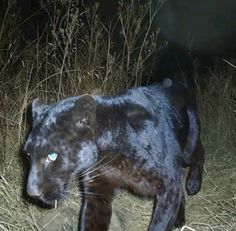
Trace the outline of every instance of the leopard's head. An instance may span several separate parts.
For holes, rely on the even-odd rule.
[[[52,204],[56,200],[62,197],[65,190],[68,184],[75,175],[87,169],[97,162],[97,148],[94,136],[95,136],[96,104],[93,98],[87,94],[82,96],[68,99],[51,105],[44,104],[38,99],[34,100],[32,104],[32,129],[25,143],[24,149],[30,159],[30,168],[27,185],[27,191],[28,195],[35,197],[48,204]]]

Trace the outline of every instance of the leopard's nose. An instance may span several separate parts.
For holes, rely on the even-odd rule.
[[[40,190],[40,185],[39,174],[37,169],[35,165],[31,166],[31,169],[29,173],[27,185],[27,193],[29,196],[38,198],[39,197],[42,195],[42,190]]]
[[[41,196],[42,194],[41,190],[39,190],[39,189],[36,185],[32,184],[33,185],[28,184],[27,187],[27,193],[29,196],[37,198]]]

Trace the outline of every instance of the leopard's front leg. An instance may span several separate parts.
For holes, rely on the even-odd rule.
[[[108,230],[112,213],[112,202],[114,194],[114,185],[111,184],[99,170],[94,171],[90,171],[93,173],[87,173],[83,181],[83,202],[80,219],[80,231],[104,231]]]

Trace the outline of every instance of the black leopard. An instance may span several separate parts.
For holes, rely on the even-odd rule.
[[[108,231],[112,210],[112,203],[116,189],[122,188],[142,197],[152,198],[154,202],[152,217],[148,229],[150,231],[168,231],[175,227],[181,227],[185,221],[185,202],[182,184],[183,168],[189,167],[186,183],[186,190],[189,195],[195,195],[200,189],[201,185],[204,160],[204,152],[200,137],[200,124],[196,101],[189,90],[182,84],[168,80],[163,83],[145,87],[134,88],[113,96],[104,96],[84,95],[68,98],[51,105],[43,104],[38,98],[32,102],[32,129],[25,143],[24,149],[30,158],[30,170],[28,178],[27,189],[28,194],[48,204],[52,204],[54,201],[64,197],[64,193],[73,177],[79,174],[83,177],[83,204],[81,210],[80,225],[79,230],[85,231]]]

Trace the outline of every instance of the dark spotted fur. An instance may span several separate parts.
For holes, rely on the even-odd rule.
[[[200,139],[200,125],[195,100],[183,85],[166,81],[160,85],[135,88],[115,96],[104,97],[87,95],[69,98],[50,105],[43,104],[37,99],[32,103],[33,121],[33,127],[25,145],[25,151],[29,153],[31,164],[28,180],[27,191],[30,196],[35,197],[49,204],[62,197],[67,185],[76,174],[83,172],[83,206],[81,212],[80,230],[87,231],[104,231],[108,229],[112,212],[112,202],[116,189],[123,188],[137,195],[154,199],[154,205],[152,217],[148,231],[169,231],[175,226],[181,226],[185,223],[184,200],[184,194],[182,188],[182,167],[190,167],[186,183],[187,192],[192,195],[197,193],[201,187],[204,153]],[[48,155],[51,151],[58,154],[56,161],[48,161]]]

